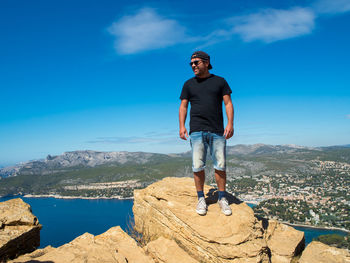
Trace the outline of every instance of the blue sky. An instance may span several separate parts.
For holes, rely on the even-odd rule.
[[[280,1],[248,1],[244,0],[228,1],[130,1],[34,0],[1,0],[0,5],[0,78],[1,97],[0,112],[0,165],[9,165],[26,160],[44,158],[49,154],[56,155],[68,151],[91,149],[105,151],[140,151],[170,153],[190,150],[189,143],[178,138],[178,117],[179,97],[183,83],[193,74],[188,64],[192,52],[199,49],[211,54],[212,73],[222,76],[227,80],[233,91],[232,98],[235,110],[235,136],[229,140],[228,145],[261,143],[274,144],[294,144],[308,146],[319,146],[348,144],[350,131],[350,33],[350,0]]]

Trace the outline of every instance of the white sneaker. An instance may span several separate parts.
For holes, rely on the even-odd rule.
[[[197,207],[196,206],[196,211],[198,214],[203,216],[204,215],[207,213],[207,205],[204,197],[200,197],[198,200]]]
[[[224,197],[222,197],[218,202],[218,203],[220,207],[222,212],[227,216],[231,215],[232,213],[232,211],[230,207],[226,198]]]

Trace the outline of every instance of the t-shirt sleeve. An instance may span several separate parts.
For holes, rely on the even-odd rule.
[[[224,78],[223,80],[224,84],[223,83],[222,96],[226,95],[230,95],[232,92],[232,91],[227,82]]]
[[[187,83],[186,82],[183,86],[182,91],[180,96],[180,100],[186,99],[189,100],[190,96],[189,91],[189,87]]]

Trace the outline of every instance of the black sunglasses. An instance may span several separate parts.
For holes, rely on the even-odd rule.
[[[189,64],[192,68],[192,65],[193,63],[196,67],[201,61],[202,63],[202,60],[199,60],[191,62]]]

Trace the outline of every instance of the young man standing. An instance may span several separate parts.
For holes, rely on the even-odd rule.
[[[180,96],[181,102],[179,113],[179,119],[180,129],[179,134],[181,139],[187,140],[189,136],[185,127],[185,123],[189,101],[191,103],[190,120],[190,141],[192,149],[192,167],[194,175],[194,179],[198,197],[198,201],[196,211],[199,215],[205,215],[207,211],[207,207],[203,192],[205,177],[204,167],[205,169],[207,150],[209,149],[213,162],[215,171],[215,178],[217,183],[219,194],[219,198],[218,202],[224,215],[231,215],[232,211],[225,196],[226,178],[226,140],[232,137],[234,132],[233,125],[233,118],[234,112],[230,94],[233,93],[224,78],[208,73],[212,67],[209,55],[202,51],[197,51],[192,54],[190,65],[196,77],[194,77],[185,82]],[[223,122],[222,103],[224,101],[228,123],[224,130]]]

